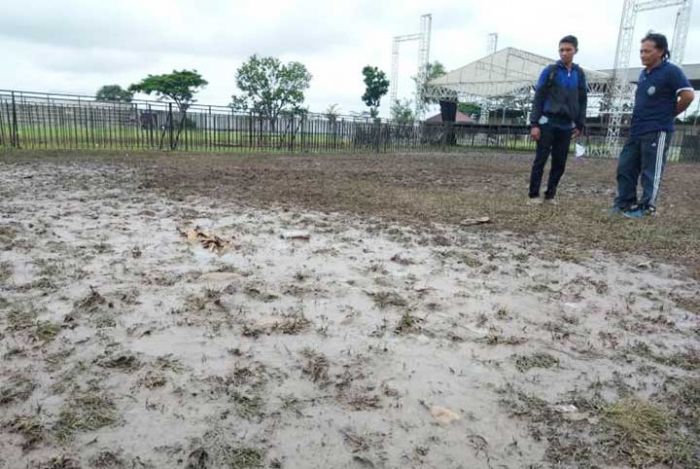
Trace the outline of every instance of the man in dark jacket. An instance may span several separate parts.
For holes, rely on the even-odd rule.
[[[537,142],[536,153],[531,172],[528,204],[541,204],[540,188],[546,162],[551,152],[552,162],[547,187],[543,197],[546,202],[553,202],[560,179],[564,173],[571,139],[580,136],[584,129],[587,101],[586,79],[582,69],[572,61],[578,50],[578,39],[573,36],[565,36],[559,43],[560,60],[544,69],[538,79],[531,115],[531,137]]]

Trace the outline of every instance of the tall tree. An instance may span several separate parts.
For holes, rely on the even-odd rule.
[[[177,147],[180,135],[186,122],[186,112],[190,105],[195,102],[194,95],[202,88],[208,84],[196,70],[173,70],[171,74],[149,75],[138,83],[132,84],[129,88],[129,92],[140,92],[149,95],[153,93],[160,99],[167,98],[175,102],[180,112],[180,117],[175,138],[171,138],[170,145],[173,149]],[[165,134],[165,129],[161,135],[161,147]]]
[[[337,119],[339,115],[339,105],[336,103],[329,105],[324,114],[325,114],[326,118],[331,122],[335,122]]]
[[[96,96],[96,101],[119,102],[131,102],[133,97],[133,93],[128,90],[124,90],[121,86],[116,84],[114,85],[107,85],[103,86],[97,91]]]
[[[370,108],[370,113],[371,117],[376,118],[378,115],[378,109],[380,105],[382,97],[387,94],[389,87],[389,81],[386,77],[385,73],[377,68],[377,67],[365,66],[362,71],[366,88],[365,92],[362,97],[363,102]]]
[[[480,105],[473,103],[458,103],[457,110],[462,113],[473,117],[473,118],[478,120],[481,112],[481,108]]]
[[[138,83],[131,85],[128,90],[131,92],[139,92],[149,95],[153,93],[160,99],[167,98],[175,102],[179,110],[183,113],[187,110],[190,105],[195,102],[194,94],[209,83],[195,70],[173,70],[173,72],[168,74],[154,75],[149,75]]]
[[[438,104],[439,99],[426,96],[427,86],[430,81],[440,77],[446,75],[447,71],[442,63],[438,61],[436,61],[427,64],[426,77],[424,82],[420,84],[423,98],[421,104],[424,110],[426,106],[430,104]],[[419,77],[413,75],[412,79],[418,86]]]
[[[269,118],[274,122],[281,113],[304,113],[302,106],[305,99],[304,93],[309,87],[312,76],[302,63],[293,61],[285,64],[275,57],[260,57],[253,55],[236,72],[236,85],[242,91],[242,95],[233,95],[231,106],[238,110],[249,110]]]
[[[401,124],[409,123],[415,121],[415,116],[413,111],[412,104],[410,100],[402,101],[398,100],[393,103],[391,109],[392,119]]]

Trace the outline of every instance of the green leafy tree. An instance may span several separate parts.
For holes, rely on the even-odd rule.
[[[377,68],[377,67],[365,66],[362,71],[366,88],[365,92],[362,97],[363,102],[370,108],[370,113],[371,117],[376,118],[378,115],[378,109],[380,105],[382,97],[387,94],[389,87],[389,81],[386,77],[385,73]]]
[[[339,115],[339,105],[336,103],[333,104],[328,106],[328,107],[325,112],[325,115],[327,119],[331,122],[335,122],[337,119]]]
[[[416,119],[412,108],[412,104],[410,100],[401,101],[397,100],[392,104],[391,111],[392,119],[398,123],[403,124],[412,122]]]
[[[478,119],[481,113],[481,108],[478,104],[472,103],[458,103],[458,111],[462,113],[467,115],[472,116],[476,119]]]
[[[194,101],[194,94],[209,83],[195,70],[173,70],[171,74],[149,75],[138,83],[132,84],[129,88],[129,92],[139,92],[149,95],[153,93],[160,99],[167,98],[174,102],[177,106],[180,112],[180,117],[176,135],[174,139],[171,138],[171,148],[176,148],[179,141],[180,135],[186,123],[186,111]],[[165,134],[165,128],[161,136],[161,147]]]
[[[171,73],[158,75],[149,75],[138,83],[131,85],[128,90],[131,92],[137,92],[149,95],[153,93],[160,99],[167,98],[175,102],[179,110],[183,113],[188,109],[191,104],[195,102],[194,94],[209,83],[195,70],[175,70]]]
[[[131,102],[133,97],[133,93],[128,90],[125,90],[118,85],[105,85],[98,90],[96,94],[96,101],[115,102]]]
[[[439,100],[435,98],[433,98],[426,96],[427,85],[430,81],[445,75],[448,74],[443,64],[438,61],[427,64],[426,77],[425,81],[421,83],[423,99],[421,103],[424,109],[429,104],[437,104]],[[419,79],[417,76],[412,77],[413,81],[417,84]]]
[[[305,97],[304,93],[309,87],[312,76],[302,63],[293,61],[285,64],[275,57],[260,57],[253,55],[236,72],[236,85],[242,91],[242,95],[233,95],[231,105],[234,109],[254,112],[269,118],[274,122],[280,114],[303,114],[307,111],[302,107]]]

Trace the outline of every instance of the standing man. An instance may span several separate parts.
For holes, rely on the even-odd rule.
[[[671,63],[667,40],[664,35],[650,32],[642,39],[640,51],[641,61],[645,68],[641,71],[636,92],[629,139],[625,144],[619,156],[617,174],[618,190],[613,209],[613,213],[621,213],[630,218],[638,218],[655,213],[662,175],[674,126],[674,118],[688,108],[694,98],[694,91],[687,78],[679,67]],[[642,198],[637,200],[637,184],[641,174]]]
[[[571,138],[575,138],[582,134],[584,128],[587,102],[587,87],[584,71],[572,61],[578,50],[578,39],[570,35],[562,38],[559,44],[559,52],[560,60],[544,69],[538,80],[530,118],[531,126],[530,136],[537,142],[535,159],[532,166],[529,190],[529,204],[541,204],[540,188],[546,162],[551,152],[552,160],[547,187],[544,195],[544,201],[554,203],[557,187],[565,169]]]

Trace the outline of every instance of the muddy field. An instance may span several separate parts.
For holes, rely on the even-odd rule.
[[[126,155],[0,153],[0,469],[145,468],[545,468],[700,467],[700,251],[699,166],[670,165],[658,218],[637,221],[610,217],[603,212],[612,199],[614,162],[572,162],[562,184],[559,206],[525,207],[529,156],[477,155],[316,156]]]

